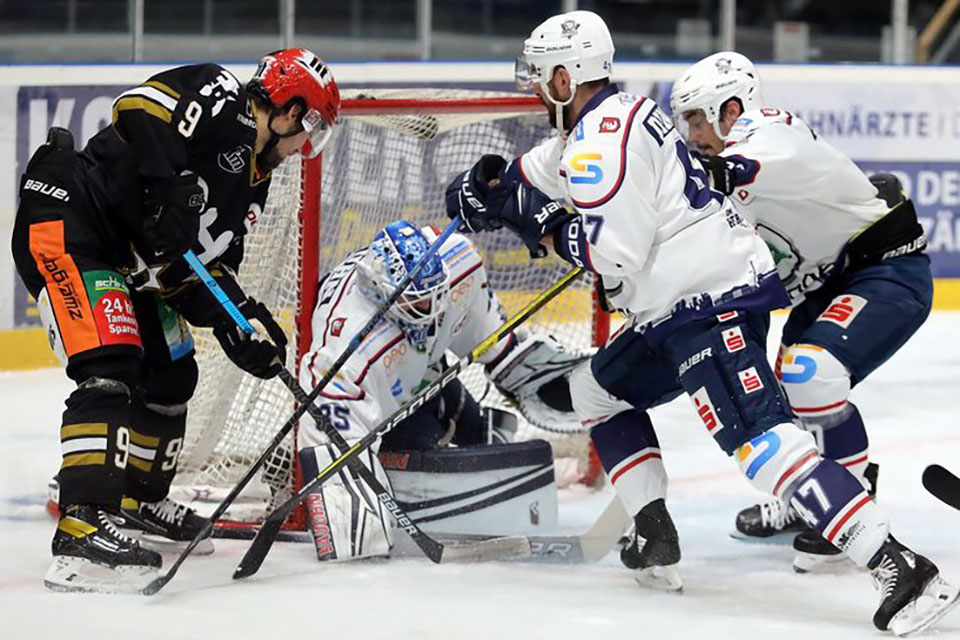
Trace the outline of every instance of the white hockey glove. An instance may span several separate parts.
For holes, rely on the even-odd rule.
[[[511,351],[486,374],[500,392],[516,403],[524,417],[535,426],[550,431],[567,433],[583,431],[582,427],[573,409],[569,388],[569,375],[576,367],[590,358],[592,354],[568,352],[562,344],[551,336],[532,336],[517,343]]]

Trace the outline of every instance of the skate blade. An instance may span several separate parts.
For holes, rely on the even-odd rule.
[[[190,544],[190,540],[182,541],[172,540],[159,535],[151,534],[136,530],[128,530],[132,533],[131,537],[138,539],[143,547],[161,553],[178,553],[182,551]],[[195,555],[209,555],[213,553],[215,549],[212,538],[208,537],[200,541],[190,554]]]
[[[682,580],[676,565],[668,565],[666,566],[655,566],[636,570],[634,578],[639,585],[664,591],[675,592],[681,592],[683,587]]]
[[[729,532],[729,537],[738,541],[753,544],[778,545],[791,545],[798,532],[793,530],[776,533],[766,537],[752,536],[744,533],[736,529]]]
[[[793,561],[793,569],[796,573],[803,574],[809,573],[818,574],[839,574],[851,572],[858,568],[848,557],[843,554],[827,555],[815,554],[811,554],[803,552],[796,552]]]
[[[44,576],[44,586],[51,590],[61,592],[73,592],[127,594],[139,594],[145,586],[158,576],[157,568],[140,566],[119,566],[113,568],[93,562],[87,559],[67,556],[55,557],[53,564]]]
[[[960,588],[954,585],[949,584],[938,575],[932,579],[918,598],[899,611],[891,620],[888,627],[895,636],[902,637],[909,636],[923,631],[932,625],[944,616],[960,602]]]

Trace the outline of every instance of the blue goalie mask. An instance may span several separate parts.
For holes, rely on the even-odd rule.
[[[429,248],[430,242],[416,225],[406,220],[400,220],[389,225],[376,236],[365,255],[358,264],[361,290],[369,298],[380,304],[393,294],[402,280],[411,272]],[[389,309],[387,315],[398,324],[410,340],[421,350],[425,349],[429,338],[435,330],[435,325],[446,311],[449,298],[449,275],[442,259],[434,254],[397,300]]]

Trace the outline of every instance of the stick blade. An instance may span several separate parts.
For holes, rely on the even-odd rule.
[[[531,547],[529,539],[525,536],[518,535],[487,539],[460,545],[448,545],[444,547],[439,561],[445,563],[452,562],[465,563],[501,560],[513,560],[527,558],[531,555]]]
[[[922,478],[923,486],[933,495],[948,505],[956,509],[960,510],[960,479],[945,468],[936,464],[928,466],[923,473]]]
[[[238,565],[233,575],[233,579],[240,579],[248,577],[256,573],[259,569],[272,546],[283,523],[284,518],[266,520]]]
[[[152,596],[159,592],[172,578],[172,573],[167,573],[169,574],[159,576],[148,584],[141,590],[141,594],[147,596]]]

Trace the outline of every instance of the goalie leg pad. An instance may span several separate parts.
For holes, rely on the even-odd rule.
[[[345,560],[383,556],[388,556],[393,543],[392,534],[392,521],[374,492],[349,468],[345,468],[306,497],[307,519],[313,536],[318,559],[322,561]],[[339,456],[339,452],[330,445],[301,449],[299,453],[304,477],[310,477],[317,474]],[[367,467],[373,469],[378,479],[389,489],[390,483],[377,457],[371,450],[367,449],[357,457]]]

